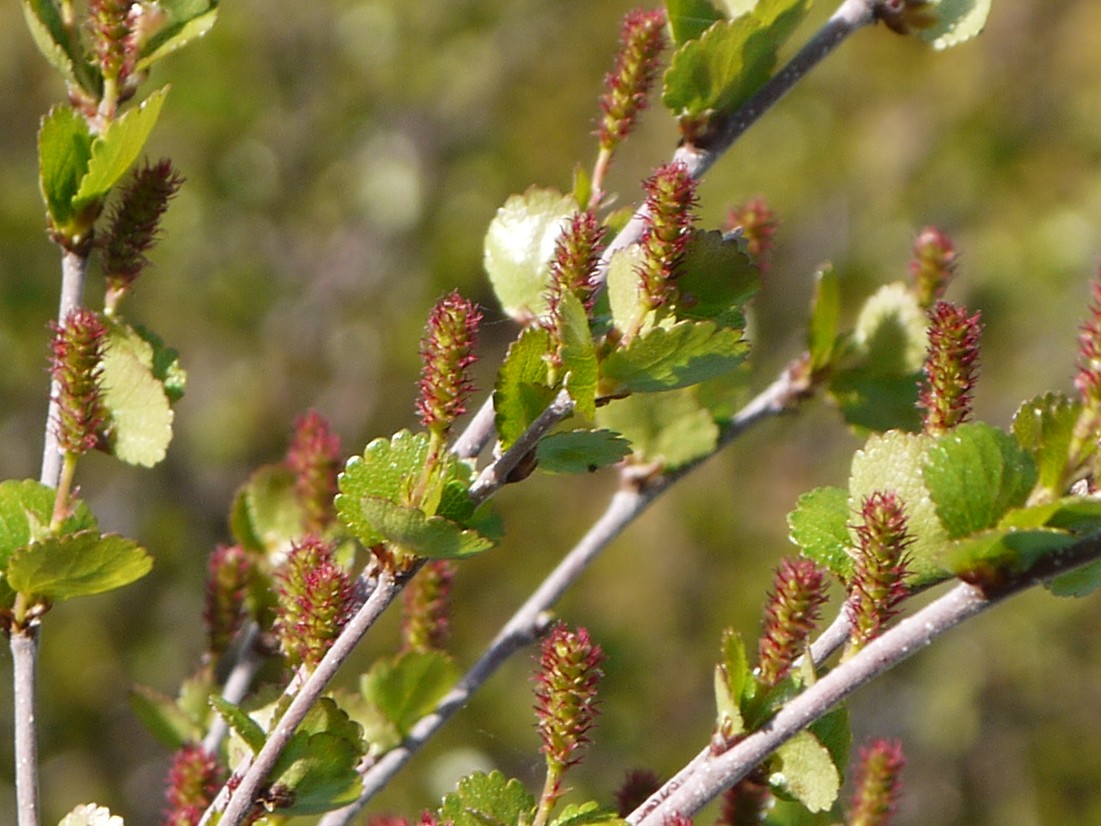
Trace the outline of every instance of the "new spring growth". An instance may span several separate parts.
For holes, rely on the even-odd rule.
[[[163,826],[197,826],[206,810],[224,781],[224,772],[218,765],[213,755],[208,754],[198,743],[188,743],[178,750],[173,757],[167,777],[166,808]]]
[[[84,454],[99,443],[101,431],[106,422],[106,412],[102,404],[100,380],[102,359],[106,343],[106,328],[100,316],[92,310],[78,307],[72,310],[61,325],[51,325],[54,335],[51,346],[50,372],[56,387],[57,419],[52,423],[58,440],[59,449],[66,454],[73,456]]]
[[[570,631],[564,624],[557,624],[543,641],[536,677],[535,708],[547,770],[545,785],[533,826],[543,826],[554,803],[562,792],[561,781],[566,770],[581,760],[588,738],[588,732],[594,727],[597,714],[597,687],[602,675],[600,666],[604,658],[601,648],[591,640],[586,628]]]
[[[826,583],[821,569],[809,559],[783,559],[775,574],[773,589],[768,598],[758,652],[758,680],[765,689],[775,687],[788,675],[795,660],[803,654],[819,615],[819,610],[826,600]]]
[[[1091,285],[1091,298],[1088,317],[1079,334],[1078,366],[1075,378],[1075,385],[1082,401],[1082,409],[1074,428],[1065,474],[1070,482],[1080,475],[1083,467],[1095,450],[1101,433],[1101,275]]]
[[[665,33],[666,16],[664,9],[650,10],[635,9],[627,14],[623,22],[620,38],[620,45],[612,71],[604,79],[605,88],[600,100],[602,115],[597,132],[600,151],[593,176],[594,198],[599,201],[603,180],[616,148],[628,136],[636,121],[638,114],[647,107],[649,94],[657,77],[661,55],[667,44]]]
[[[135,172],[112,211],[108,229],[100,245],[102,268],[107,281],[106,309],[109,314],[113,313],[119,301],[150,262],[145,254],[157,240],[160,221],[171,199],[177,194],[184,180],[166,158],[154,164],[144,166]]]
[[[245,602],[252,571],[252,563],[248,554],[239,546],[219,545],[211,555],[208,562],[203,617],[207,635],[208,653],[215,658],[226,651],[240,628],[246,615]]]
[[[477,331],[482,316],[475,304],[454,291],[437,302],[429,317],[426,334],[421,343],[420,354],[424,364],[419,384],[420,394],[415,406],[422,422],[436,445],[442,445],[453,422],[465,412],[467,399],[475,390],[470,375],[470,369],[476,360],[474,349]]]
[[[930,434],[941,434],[966,421],[970,417],[972,395],[978,371],[979,343],[982,328],[980,312],[969,316],[966,309],[944,301],[938,301],[930,312],[929,345],[924,366],[924,380],[917,405],[924,410],[924,431]]]
[[[454,575],[454,566],[449,560],[429,560],[418,575],[410,581],[403,592],[404,606],[402,630],[403,650],[421,652],[445,650],[451,634],[451,587]]]
[[[851,625],[849,652],[854,653],[876,637],[890,620],[898,613],[898,605],[907,593],[904,581],[907,570],[907,549],[914,542],[908,531],[907,519],[902,502],[895,493],[877,491],[863,501],[859,523],[854,526],[857,539],[847,605]]]
[[[560,366],[565,324],[562,305],[566,295],[571,294],[582,304],[587,312],[591,311],[595,298],[593,278],[599,262],[607,229],[601,225],[591,209],[574,214],[558,237],[550,264],[547,324],[554,346],[551,358],[555,366]]]
[[[340,460],[341,450],[339,437],[333,433],[327,420],[318,412],[311,410],[296,419],[292,437],[285,461],[286,466],[294,473],[296,498],[303,510],[303,532],[310,534],[320,534],[336,519],[333,501],[337,491],[337,478],[341,468]]]
[[[915,295],[923,310],[928,311],[936,302],[942,298],[957,269],[957,254],[952,240],[937,228],[930,226],[923,229],[915,240],[909,270]]]
[[[647,312],[667,306],[675,301],[677,293],[675,282],[680,273],[695,217],[694,208],[697,202],[695,182],[682,162],[663,165],[644,183],[646,220],[646,226],[640,244],[642,260],[638,268],[641,306],[639,315],[631,330],[625,331],[627,339],[637,333]]]
[[[746,244],[745,250],[756,265],[759,271],[763,273],[769,269],[769,257],[773,244],[773,237],[780,223],[777,214],[771,210],[763,197],[758,196],[739,206],[734,207],[729,210],[724,230],[729,231],[740,229]]]
[[[117,100],[117,89],[133,70],[137,54],[130,44],[131,30],[129,16],[131,0],[92,0],[89,7],[90,29],[93,52],[104,79],[104,100],[110,99],[111,110],[107,117],[113,117],[113,107]]]
[[[847,821],[848,826],[888,826],[895,811],[900,793],[900,777],[905,761],[900,743],[880,739],[861,749],[857,777],[856,788],[849,817]]]
[[[333,545],[311,537],[294,546],[275,576],[278,592],[277,616],[274,629],[283,651],[292,665],[302,664],[310,671],[317,665],[355,611],[355,592],[350,575],[335,561]]]

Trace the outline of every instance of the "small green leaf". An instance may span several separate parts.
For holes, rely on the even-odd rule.
[[[84,502],[79,500],[70,507],[70,514],[64,519],[56,532],[51,532],[50,527],[56,496],[56,490],[35,480],[6,480],[0,483],[0,570],[14,550],[49,537],[96,529],[97,523],[90,510]]]
[[[724,633],[722,643],[722,662],[716,666],[714,683],[717,711],[717,730],[725,737],[732,737],[744,733],[746,729],[742,711],[742,704],[748,687],[754,683],[743,641],[740,635],[728,628]]]
[[[677,319],[711,320],[723,327],[743,328],[745,323],[742,307],[760,290],[760,277],[758,268],[744,250],[739,240],[727,237],[717,231],[695,231],[687,247],[681,273],[676,282],[679,297],[676,309]]]
[[[557,390],[548,384],[548,353],[550,346],[549,332],[542,328],[528,328],[511,344],[498,374],[493,398],[496,417],[495,421],[498,438],[503,449],[507,449],[523,434],[554,399]]]
[[[852,744],[852,735],[847,707],[843,704],[832,709],[809,726],[809,730],[827,750],[834,765],[843,776],[842,768],[848,765],[850,752]]]
[[[816,273],[815,295],[812,300],[810,317],[808,325],[808,349],[810,356],[810,367],[813,372],[820,371],[830,364],[834,354],[837,339],[840,314],[840,293],[839,278],[831,266],[825,266]]]
[[[131,540],[112,534],[102,535],[92,529],[34,543],[13,553],[8,561],[7,580],[15,591],[57,602],[74,597],[97,594],[122,587],[147,574],[152,569],[152,559],[141,546]]]
[[[841,781],[840,775],[828,751],[810,731],[803,730],[778,748],[774,756],[775,768],[769,779],[770,784],[781,793],[793,797],[813,812],[827,811],[837,798]]]
[[[247,550],[271,556],[280,554],[288,549],[293,541],[302,537],[305,514],[295,490],[295,478],[293,472],[284,465],[265,465],[254,471],[247,482],[238,490],[231,513],[230,525],[235,541]]]
[[[358,536],[360,532],[377,536],[419,556],[434,558],[465,558],[488,550],[494,546],[494,541],[472,529],[465,529],[458,524],[438,516],[428,516],[420,509],[396,504],[390,500],[374,497],[364,497],[360,502],[362,518],[354,523],[345,522]]]
[[[23,0],[22,5],[25,19],[34,41],[47,60],[63,77],[67,82],[77,86],[81,86],[88,91],[93,91],[89,76],[93,73],[91,68],[75,50],[75,38],[69,37],[61,18],[60,9],[56,0]]]
[[[692,388],[656,395],[637,395],[614,401],[597,411],[597,422],[601,427],[620,433],[629,440],[636,460],[641,463],[653,463],[667,470],[685,465],[714,451],[718,443],[719,429],[709,411],[698,402]]]
[[[630,443],[619,434],[610,430],[599,429],[595,430],[579,430],[551,434],[540,441],[536,453],[539,470],[555,474],[593,472],[600,468],[617,463],[632,452]]]
[[[530,823],[534,813],[535,801],[519,780],[506,778],[499,770],[488,773],[475,773],[459,781],[456,791],[446,795],[439,810],[440,821],[450,821],[455,826],[516,826],[521,823]]]
[[[574,403],[575,414],[587,420],[592,420],[595,414],[595,403],[598,373],[598,369],[594,343],[585,308],[573,293],[567,292],[561,299],[561,312],[563,324],[562,337],[562,368],[565,373],[565,387]]]
[[[58,826],[124,826],[123,817],[112,815],[108,808],[92,804],[80,804],[60,820]]]
[[[1101,560],[1097,560],[1058,576],[1047,583],[1047,588],[1053,595],[1065,597],[1082,597],[1087,596],[1101,587]]]
[[[154,377],[161,382],[170,403],[175,404],[184,394],[187,377],[186,370],[181,366],[178,351],[165,345],[164,341],[156,334],[140,325],[135,325],[133,331],[152,348],[152,361],[151,365]]]
[[[110,415],[107,437],[113,454],[122,461],[150,468],[163,460],[172,437],[173,412],[164,385],[154,373],[155,348],[135,330],[123,324],[116,323],[109,325],[106,348],[102,361],[102,400]]]
[[[1044,558],[1076,543],[1080,539],[1063,531],[1044,529],[1022,530],[998,529],[980,533],[958,542],[944,554],[944,564],[954,574],[964,581],[987,589],[996,589],[1004,585],[1014,577],[1025,573]]]
[[[909,549],[910,585],[927,584],[944,578],[939,556],[949,537],[939,518],[922,472],[925,453],[933,439],[925,435],[893,431],[870,437],[863,448],[853,456],[849,486],[849,513],[859,513],[865,498],[877,491],[892,491],[903,501],[909,530],[914,542]]]
[[[207,33],[217,19],[217,0],[161,0],[159,7],[167,13],[168,18],[160,29],[153,34],[143,46],[135,67],[136,71],[144,71],[157,61]]]
[[[453,659],[445,653],[437,651],[409,651],[392,658],[377,661],[361,679],[360,690],[364,698],[378,709],[395,728],[400,737],[406,736],[414,724],[431,711],[456,683],[461,673]]]
[[[1101,529],[1101,500],[1088,496],[1068,496],[1055,501],[1009,510],[998,523],[998,528],[1032,528],[1045,527],[1068,531],[1080,535],[1089,534]]]
[[[606,826],[627,826],[627,821],[619,817],[615,811],[603,807],[594,800],[580,804],[570,804],[565,807],[560,814],[551,821],[551,826],[592,826],[597,823]]]
[[[541,189],[532,187],[522,195],[512,195],[497,212],[488,229],[484,244],[484,265],[495,293],[505,313],[524,325],[545,313],[550,260],[565,221],[577,208],[573,197],[551,189]]]
[[[689,386],[731,371],[741,363],[748,353],[749,347],[740,330],[719,327],[713,322],[697,322],[683,321],[668,328],[656,327],[631,340],[627,345],[610,353],[601,365],[604,392],[609,395],[631,392],[641,393],[671,390]]]
[[[909,376],[920,372],[923,366],[927,347],[927,317],[914,294],[901,281],[883,286],[864,303],[854,328],[852,342],[860,360],[860,366],[869,373],[880,375]]]
[[[917,405],[921,373],[890,375],[856,367],[839,370],[830,377],[828,393],[841,412],[846,423],[861,432],[883,433],[891,430],[920,431],[922,427],[922,417]]]
[[[103,133],[93,140],[86,173],[73,200],[73,208],[79,210],[88,205],[101,200],[121,178],[140,155],[160,113],[167,91],[165,87],[153,93],[135,109],[131,109],[117,119],[111,122]]]
[[[362,781],[355,769],[365,752],[361,728],[330,697],[322,697],[311,709],[272,770],[271,777],[272,786],[290,793],[290,804],[278,806],[276,810],[283,817],[323,813],[355,801],[362,789]]]
[[[642,310],[640,298],[640,277],[638,271],[642,258],[641,250],[638,244],[618,251],[612,256],[607,269],[606,281],[608,302],[614,326],[620,330],[628,330],[632,325],[635,318]]]
[[[240,707],[223,698],[220,694],[215,693],[210,696],[209,701],[213,707],[233,731],[237,734],[250,750],[254,754],[260,751],[266,740],[266,733],[259,723],[254,720]]]
[[[848,581],[852,572],[852,558],[850,554],[853,542],[849,526],[853,519],[853,512],[850,508],[848,491],[838,487],[821,487],[800,496],[793,511],[787,516],[791,540],[802,549],[803,554],[826,568],[843,581]]]
[[[675,52],[665,77],[663,103],[679,118],[699,118],[714,110],[732,111],[750,98],[768,79],[777,61],[778,50],[790,36],[809,10],[810,0],[759,0],[751,12],[734,19],[715,22],[697,39],[685,43]]]
[[[1039,484],[1056,496],[1062,494],[1061,487],[1071,480],[1066,479],[1067,463],[1075,427],[1081,411],[1081,403],[1069,399],[1061,394],[1048,393],[1023,403],[1014,415],[1012,426],[1012,432],[1018,443],[1031,454],[1037,467]],[[1092,440],[1082,447],[1092,453],[1096,446]]]
[[[74,201],[81,182],[87,171],[92,149],[92,138],[85,120],[72,107],[57,105],[41,121],[38,136],[38,144],[40,167],[39,178],[40,188],[54,227],[66,228],[74,218]]]
[[[667,16],[674,43],[678,46],[688,41],[698,39],[708,27],[724,17],[709,0],[666,0]]]
[[[935,0],[932,9],[935,20],[932,26],[918,30],[919,36],[939,51],[962,43],[976,36],[983,30],[991,8],[991,0]]]
[[[1037,471],[1031,457],[1007,434],[985,423],[963,424],[940,437],[928,450],[923,476],[938,515],[950,538],[960,538],[995,526],[1007,511],[1024,504],[1036,481]]]
[[[131,689],[129,696],[131,707],[135,715],[145,726],[148,731],[167,749],[175,751],[187,743],[201,740],[205,732],[200,723],[184,710],[180,706],[175,699],[147,686],[137,685]]]

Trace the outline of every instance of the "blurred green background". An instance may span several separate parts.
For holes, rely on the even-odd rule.
[[[101,455],[82,462],[78,481],[103,526],[139,538],[157,558],[153,575],[120,593],[63,604],[48,616],[42,638],[40,725],[45,823],[93,799],[138,824],[158,821],[166,756],[131,715],[125,694],[134,682],[173,693],[202,648],[201,581],[206,555],[228,536],[224,518],[233,493],[255,465],[280,459],[294,416],[313,406],[331,419],[350,455],[374,437],[411,425],[421,324],[434,298],[456,285],[488,308],[481,387],[514,331],[497,311],[480,269],[482,235],[497,206],[532,183],[568,188],[573,164],[593,162],[595,104],[628,2],[564,0],[241,0],[226,4],[211,35],[159,65],[149,85],[173,84],[149,152],[171,157],[189,180],[167,215],[165,238],[125,312],[180,349],[190,379],[167,462],[153,471],[117,466]],[[1077,332],[1101,244],[1101,7],[1091,0],[1002,0],[980,39],[941,55],[882,29],[859,33],[746,136],[700,188],[704,222],[718,224],[729,205],[763,193],[785,221],[756,316],[755,385],[762,386],[802,345],[800,330],[816,265],[830,259],[841,273],[851,309],[876,285],[903,276],[912,238],[928,222],[950,231],[962,252],[961,277],[949,297],[983,311],[986,326],[978,416],[1005,427],[1020,400],[1050,389],[1070,389]],[[788,545],[784,518],[799,493],[821,484],[842,484],[856,440],[829,410],[815,403],[798,416],[765,423],[680,485],[611,548],[560,607],[563,618],[588,627],[609,653],[601,723],[589,758],[570,778],[577,792],[608,799],[626,770],[641,766],[670,774],[706,742],[712,720],[711,675],[722,627],[732,625],[754,639],[771,570]],[[1034,592],[970,623],[862,693],[851,703],[856,735],[901,736],[909,756],[902,824],[1101,824],[1101,634],[1101,599],[1059,600]],[[38,476],[46,392],[47,325],[57,302],[57,254],[45,237],[36,177],[37,120],[64,92],[30,41],[15,1],[0,6],[0,478]],[[456,652],[466,664],[601,509],[614,481],[605,474],[583,479],[536,477],[497,497],[509,531],[500,549],[463,565],[457,583]],[[412,815],[434,804],[459,770],[494,765],[535,785],[541,781],[526,655],[519,655],[372,808]],[[655,107],[617,161],[610,184],[625,205],[637,198],[637,181],[669,156],[677,138],[671,121]],[[5,655],[0,690],[0,742],[10,743],[10,664]],[[391,617],[366,643],[357,668],[394,643]],[[14,822],[13,789],[0,784],[0,822]],[[10,747],[1,748],[0,774],[12,776]]]

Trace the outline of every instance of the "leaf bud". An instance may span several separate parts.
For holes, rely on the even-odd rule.
[[[765,688],[775,687],[787,676],[797,658],[803,654],[819,615],[819,610],[826,600],[826,583],[821,569],[809,559],[783,559],[775,574],[772,591],[769,595],[765,611],[762,634],[758,646],[758,679]]]
[[[924,410],[924,429],[926,433],[941,434],[968,420],[971,413],[971,400],[978,369],[979,341],[982,329],[980,312],[969,317],[966,308],[939,300],[930,312],[929,345],[923,370],[924,380],[917,405]]]

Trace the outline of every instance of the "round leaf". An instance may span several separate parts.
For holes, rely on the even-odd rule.
[[[8,564],[7,578],[14,591],[57,602],[74,597],[96,594],[122,587],[147,574],[152,569],[152,558],[136,542],[116,535],[105,535],[89,530],[35,543],[12,554]]]

